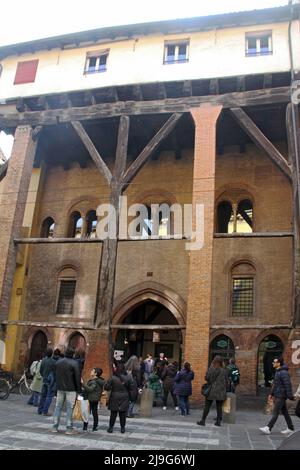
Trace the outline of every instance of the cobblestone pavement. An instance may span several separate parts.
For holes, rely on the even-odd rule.
[[[189,417],[181,417],[172,407],[164,411],[160,408],[153,408],[153,417],[149,418],[136,417],[127,420],[126,433],[121,435],[118,419],[113,434],[107,434],[107,430],[109,413],[105,407],[100,410],[98,431],[69,436],[65,434],[65,421],[64,414],[61,421],[60,432],[56,434],[51,434],[52,418],[39,416],[35,408],[26,404],[26,397],[12,395],[5,401],[0,401],[0,450],[9,449],[31,449],[100,450],[201,450],[209,449],[216,450],[275,450],[285,438],[280,431],[286,428],[284,419],[280,416],[271,435],[267,436],[261,434],[258,428],[264,426],[270,418],[259,411],[249,410],[242,410],[237,412],[236,424],[224,424],[219,428],[214,426],[215,409],[211,410],[206,427],[199,427],[196,423],[200,415],[199,410],[192,409]],[[300,429],[300,420],[293,416],[296,429]],[[75,421],[75,427],[81,431],[82,424]]]

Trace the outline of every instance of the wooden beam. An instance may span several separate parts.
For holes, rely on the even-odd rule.
[[[133,85],[132,90],[133,95],[136,100],[139,101],[143,101],[143,95],[142,90],[140,85]]]
[[[94,105],[96,104],[96,100],[93,94],[90,90],[88,90],[84,92],[84,100],[87,106],[88,105]]]
[[[84,145],[88,151],[92,159],[99,170],[108,183],[109,185],[111,182],[112,176],[109,169],[102,158],[85,130],[80,122],[75,121],[71,121],[71,123],[81,140]]]
[[[125,171],[126,167],[127,153],[129,133],[129,129],[130,121],[128,116],[121,116],[119,125],[117,145],[116,156],[116,160],[114,172],[114,175],[117,181],[120,182]]]
[[[210,80],[209,87],[209,91],[211,95],[218,95],[219,93],[219,80],[216,78],[214,78]]]
[[[64,122],[92,120],[123,115],[136,115],[181,112],[190,112],[191,107],[197,107],[204,103],[210,103],[213,105],[221,105],[225,108],[230,108],[248,106],[255,106],[279,103],[287,103],[290,99],[290,87],[283,87],[271,89],[229,93],[220,95],[195,96],[180,98],[170,98],[166,100],[107,103],[98,104],[84,107],[75,107],[71,108],[42,111],[35,111],[20,113],[1,113],[1,105],[0,108],[0,128],[14,128],[20,125],[54,125],[60,122]]]
[[[263,88],[272,88],[272,85],[273,77],[271,73],[267,74],[264,74],[263,84]]]
[[[246,83],[245,76],[238,76],[237,79],[237,92],[245,92],[246,88]]]
[[[111,327],[113,329],[137,330],[177,330],[184,329],[187,327],[184,325],[173,324],[171,325],[157,325],[137,324],[112,324]]]
[[[158,146],[171,132],[182,115],[183,114],[176,113],[171,116],[158,132],[154,136],[142,151],[137,158],[131,165],[126,172],[124,176],[122,181],[123,185],[129,184]]]
[[[7,172],[8,166],[8,160],[6,160],[0,167],[0,181],[4,178]]]
[[[68,244],[73,243],[71,244],[85,243],[83,244],[90,243],[102,243],[104,242],[100,239],[96,238],[18,238],[14,239],[14,244]]]
[[[292,178],[292,173],[291,168],[288,163],[285,159],[281,154],[256,125],[243,109],[239,108],[230,108],[231,113],[237,122],[241,127],[258,147],[265,151],[269,157],[279,168],[291,181]]]
[[[288,237],[292,237],[294,236],[293,232],[253,232],[249,233],[214,233],[214,238],[261,238]]]
[[[192,84],[191,80],[187,80],[183,82],[182,91],[183,95],[186,96],[192,96]]]
[[[96,328],[92,325],[91,325],[83,323],[70,323],[69,321],[63,322],[64,321],[58,322],[44,322],[34,321],[14,320],[7,320],[9,321],[4,321],[1,323],[8,325],[15,325],[30,326],[55,328],[76,329],[82,329],[93,330]]]

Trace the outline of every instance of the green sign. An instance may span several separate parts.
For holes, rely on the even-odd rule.
[[[217,342],[217,346],[224,349],[225,348],[227,347],[227,341],[223,340],[221,340]]]

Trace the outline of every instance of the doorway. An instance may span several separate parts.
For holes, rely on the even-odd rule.
[[[272,363],[274,359],[280,357],[283,353],[283,344],[281,340],[278,336],[274,335],[267,335],[261,342],[259,346],[258,353],[257,385],[258,393],[262,393],[265,394],[267,389],[268,391],[272,385],[274,377],[274,369]]]

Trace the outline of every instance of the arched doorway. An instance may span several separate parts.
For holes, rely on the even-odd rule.
[[[258,360],[257,381],[258,391],[263,391],[271,387],[274,376],[274,369],[272,363],[275,358],[280,357],[283,353],[283,345],[281,340],[278,336],[274,335],[267,335],[261,342],[259,346],[258,353]]]
[[[222,334],[216,337],[211,341],[210,346],[209,363],[212,363],[211,362],[216,355],[220,356],[224,359],[228,359],[236,357],[235,356],[235,350],[233,341],[227,336]]]
[[[129,310],[120,322],[124,327],[120,326],[114,336],[115,339],[114,344],[115,356],[119,358],[122,354],[125,360],[133,354],[144,358],[149,353],[154,357],[158,357],[160,352],[164,352],[169,361],[176,361],[181,363],[182,350],[182,328],[171,311],[158,301],[150,300],[145,300]]]
[[[84,337],[81,333],[77,332],[75,332],[70,336],[68,346],[69,347],[73,348],[76,352],[77,351],[85,352],[86,348],[86,341]]]
[[[48,342],[47,336],[46,335],[43,331],[39,330],[34,335],[32,339],[29,358],[29,365],[28,363],[29,367],[33,361],[38,360],[45,354],[47,348]]]

